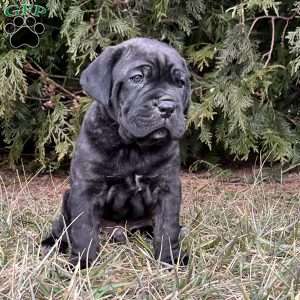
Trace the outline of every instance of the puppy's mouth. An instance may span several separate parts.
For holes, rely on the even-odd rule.
[[[137,137],[133,135],[127,130],[123,127],[119,127],[119,133],[125,142],[125,143],[129,144],[135,141],[139,144],[144,145],[149,145],[156,144],[169,138],[170,138],[170,133],[168,129],[164,128],[160,128],[153,131],[145,136],[141,137]]]
[[[155,130],[146,136],[145,139],[149,139],[158,140],[164,139],[168,137],[170,133],[169,132],[166,128],[161,128],[156,130]]]
[[[139,138],[136,140],[138,145],[142,146],[146,146],[146,147],[154,145],[159,145],[163,143],[165,143],[166,140],[170,138],[170,132],[165,128],[162,128],[155,130],[146,136],[142,138]]]

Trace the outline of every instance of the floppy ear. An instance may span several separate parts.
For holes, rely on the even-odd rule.
[[[112,71],[114,66],[121,56],[124,49],[118,46],[112,46],[106,48],[99,57],[94,60],[82,73],[80,79],[80,83],[82,87],[87,93],[91,97],[105,105],[108,105],[111,94],[112,86]]]

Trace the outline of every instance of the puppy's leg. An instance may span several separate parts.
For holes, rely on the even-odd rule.
[[[179,176],[173,177],[167,179],[166,187],[160,191],[157,204],[154,213],[154,237],[153,241],[155,258],[172,265],[173,259],[175,263],[179,262],[184,265],[188,263],[188,257],[184,253],[180,253],[179,240],[180,227],[179,220],[181,197],[181,184]]]
[[[70,227],[69,234],[71,245],[71,254],[70,261],[74,266],[80,259],[80,265],[82,269],[88,266],[96,259],[99,248],[99,238],[101,214],[104,201],[101,197],[98,190],[95,189],[95,185],[92,185],[82,184],[73,185],[70,194]]]
[[[70,221],[68,206],[70,190],[67,190],[64,194],[63,198],[61,215],[58,218],[58,219],[53,222],[52,229],[50,235],[42,241],[42,247],[43,247],[47,249],[51,248],[55,244],[57,240],[61,239],[59,243],[58,244],[59,249],[58,247],[59,252],[66,253],[68,246],[67,229],[66,229],[69,224],[69,219]]]

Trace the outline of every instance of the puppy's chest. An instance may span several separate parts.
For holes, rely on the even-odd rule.
[[[104,218],[115,220],[130,219],[138,219],[150,214],[157,202],[159,193],[164,187],[163,181],[160,176],[148,176],[136,174],[124,177],[120,176],[107,176],[106,181],[105,188],[102,192],[101,198],[105,201],[104,208]]]
[[[139,149],[131,148],[123,148],[111,153],[109,163],[113,173],[116,174],[134,174],[133,178],[128,179],[128,182],[132,181],[131,182],[136,185],[140,182],[144,182],[144,178],[148,183],[155,181],[154,176],[151,180],[151,176],[148,176],[148,174],[158,174],[162,173],[161,169],[164,169],[164,165],[167,163],[167,159],[163,153],[158,152],[144,152]],[[143,177],[139,176],[143,173]]]

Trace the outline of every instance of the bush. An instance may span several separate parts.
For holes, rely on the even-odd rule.
[[[300,161],[300,119],[299,100],[300,90],[298,86],[300,63],[300,31],[297,17],[300,12],[300,2],[287,0],[281,3],[271,0],[245,0],[238,4],[234,1],[174,0],[145,0],[141,1],[121,0],[105,1],[49,0],[47,4],[48,14],[37,19],[47,27],[37,48],[12,49],[7,35],[0,41],[0,121],[2,140],[1,145],[7,149],[11,166],[18,162],[23,153],[33,154],[37,163],[45,168],[56,168],[69,159],[72,152],[74,139],[78,132],[83,115],[91,101],[81,90],[78,79],[80,71],[107,46],[135,36],[149,36],[168,42],[179,50],[189,63],[193,82],[193,100],[189,116],[189,128],[183,144],[184,164],[190,164],[206,156],[208,152],[218,160],[225,156],[231,159],[245,160],[260,154],[266,161],[295,164]],[[13,19],[0,15],[1,30]],[[9,1],[1,1],[4,7]]]

